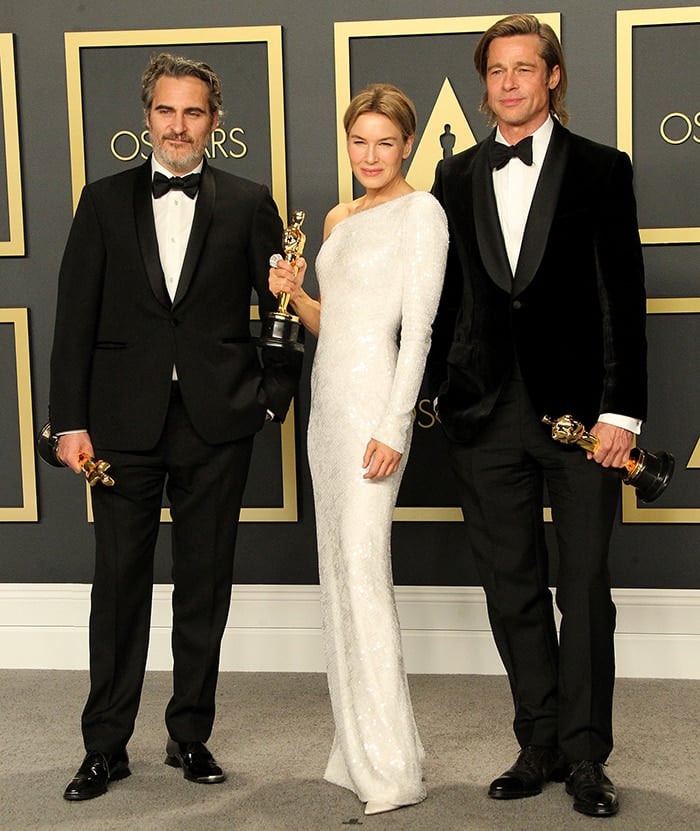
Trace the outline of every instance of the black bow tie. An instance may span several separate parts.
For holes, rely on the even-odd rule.
[[[523,163],[529,166],[533,164],[532,145],[532,136],[528,136],[515,145],[508,145],[494,141],[489,148],[489,158],[490,166],[498,170],[504,167],[511,159],[516,157],[520,158]]]
[[[157,199],[163,196],[171,189],[181,189],[188,197],[193,199],[196,195],[199,187],[201,177],[200,173],[195,173],[189,174],[184,177],[168,177],[156,171],[153,176],[152,187],[153,196]]]

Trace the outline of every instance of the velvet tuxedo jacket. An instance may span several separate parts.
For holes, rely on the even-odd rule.
[[[277,210],[267,188],[204,164],[194,217],[176,296],[171,303],[160,263],[151,198],[151,159],[145,164],[85,186],[73,222],[61,266],[51,371],[50,418],[55,433],[87,427],[95,447],[132,451],[152,449],[161,435],[170,398],[172,370],[176,364],[182,398],[195,430],[210,444],[224,443],[256,432],[264,423],[267,409],[283,419],[295,390],[301,366],[301,354],[273,348],[261,350],[262,360],[250,338],[251,289],[257,290],[261,312],[275,310],[276,303],[267,286],[268,258],[281,247],[283,230]]]
[[[433,192],[446,211],[451,234],[444,291],[435,323],[427,373],[434,393],[438,395],[438,413],[448,435],[455,441],[470,442],[490,415],[516,358],[537,414],[557,417],[569,412],[590,428],[603,411],[644,419],[646,415],[646,358],[644,273],[629,158],[624,153],[574,135],[556,121],[528,217],[516,273],[512,275],[499,222],[488,153],[496,131],[478,145],[438,164]]]

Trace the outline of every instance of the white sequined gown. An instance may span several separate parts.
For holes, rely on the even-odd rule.
[[[316,264],[322,304],[320,330],[313,366],[308,446],[316,513],[322,610],[329,690],[336,728],[325,779],[354,791],[362,801],[375,800],[403,806],[421,801],[427,795],[422,780],[423,749],[414,719],[403,661],[399,625],[392,584],[390,538],[392,515],[410,444],[413,411],[422,378],[433,321],[441,291],[448,238],[443,210],[429,193],[415,192],[351,216],[336,225],[320,250]],[[385,480],[363,480],[362,460],[367,443],[372,437],[403,453],[400,471]]]

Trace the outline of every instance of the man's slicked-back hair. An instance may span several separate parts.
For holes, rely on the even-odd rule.
[[[483,82],[486,83],[489,47],[496,38],[509,37],[520,35],[537,35],[540,43],[539,54],[547,65],[548,78],[555,66],[559,66],[560,80],[556,87],[549,91],[549,112],[563,125],[568,124],[569,114],[565,106],[565,100],[567,88],[567,75],[562,47],[556,34],[549,24],[540,22],[536,16],[529,14],[514,14],[501,19],[492,25],[481,37],[474,52],[474,64]],[[487,93],[485,90],[479,109],[485,113],[490,123],[495,123],[496,118],[488,103]]]
[[[141,98],[145,113],[149,112],[152,104],[156,82],[163,76],[175,78],[193,77],[203,81],[208,89],[209,108],[212,115],[218,114],[220,119],[223,115],[223,104],[221,80],[211,67],[205,63],[163,52],[152,57],[142,76]]]

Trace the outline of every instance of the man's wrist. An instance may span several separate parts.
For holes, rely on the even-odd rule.
[[[601,413],[598,418],[599,422],[608,424],[625,429],[637,435],[641,434],[642,420],[614,413]]]

